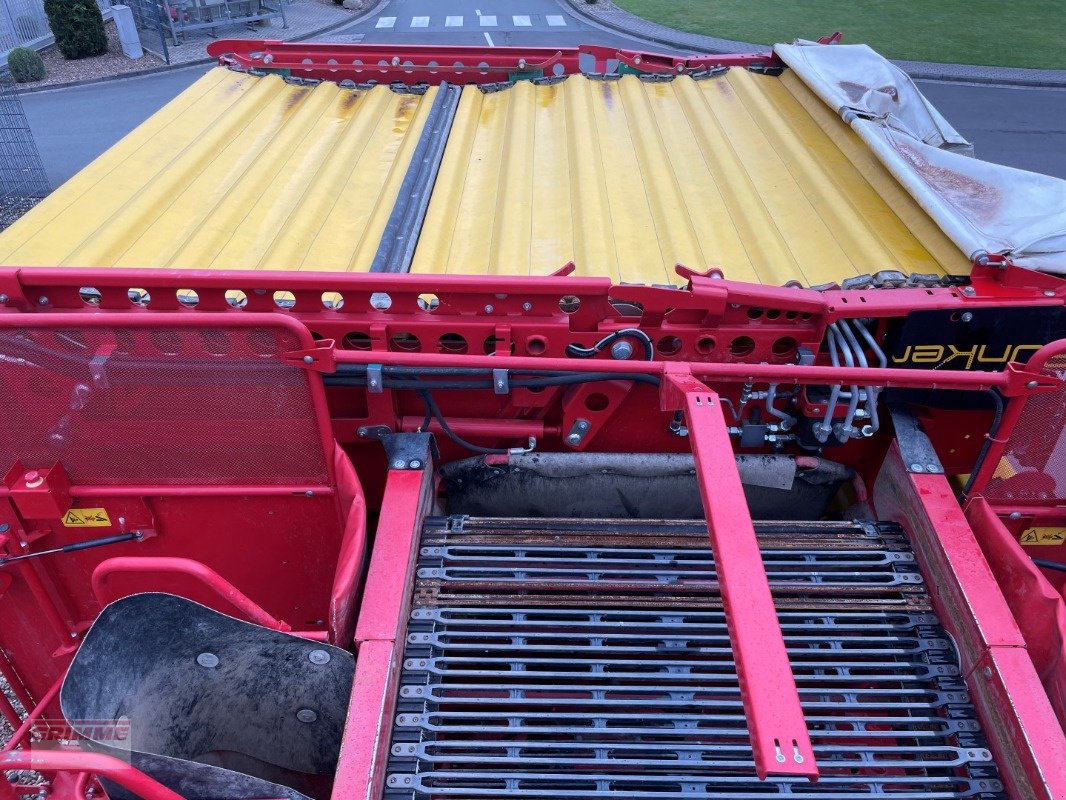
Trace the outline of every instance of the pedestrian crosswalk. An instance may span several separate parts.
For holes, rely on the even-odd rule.
[[[408,17],[382,16],[377,18],[375,27],[381,29],[412,28],[416,29],[477,27],[484,28],[513,27],[517,28],[548,27],[567,27],[568,23],[564,15],[517,14],[501,17],[488,14],[465,15],[417,16]]]

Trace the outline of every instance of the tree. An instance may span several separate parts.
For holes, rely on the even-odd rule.
[[[68,59],[78,59],[107,53],[107,42],[102,15],[95,0],[45,0],[44,5],[46,14],[60,52]]]

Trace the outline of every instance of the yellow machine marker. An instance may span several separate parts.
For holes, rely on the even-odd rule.
[[[1025,530],[1020,539],[1020,543],[1024,546],[1031,546],[1062,545],[1066,540],[1066,528],[1058,527],[1033,527]]]
[[[66,527],[110,527],[112,524],[107,513],[104,508],[70,508],[62,518],[62,524]]]

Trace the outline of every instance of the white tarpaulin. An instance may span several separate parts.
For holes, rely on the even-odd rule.
[[[1066,181],[971,158],[972,147],[929,103],[906,74],[865,45],[832,46],[797,44],[775,46],[775,52],[810,88],[845,119],[900,182],[969,258],[985,253],[1004,254],[1020,266],[1066,275]]]

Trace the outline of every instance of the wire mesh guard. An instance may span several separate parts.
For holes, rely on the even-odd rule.
[[[1039,503],[1066,499],[1066,389],[1038,394],[1027,398],[1024,410],[1011,434],[1006,448],[983,494],[991,502]],[[1044,365],[1043,374],[1066,380],[1066,355],[1053,357]]]
[[[276,354],[298,348],[298,338],[287,329],[266,326],[225,328],[152,324],[141,327],[0,328],[0,381],[8,391],[0,394],[0,461],[6,468],[20,460],[26,468],[42,468],[60,461],[75,484],[90,485],[144,484],[275,485],[322,483],[329,477],[306,371],[283,364]]]
[[[821,773],[816,784],[800,778],[757,779],[707,532],[702,522],[473,519],[429,519],[423,532],[384,795],[387,799],[552,797],[645,800],[675,798],[1003,798],[1000,780],[959,672],[958,657],[936,618],[907,541],[896,526],[876,524],[758,523],[757,532]]]
[[[6,68],[0,67],[0,230],[10,224],[49,192],[50,188],[32,132],[29,126],[15,82]]]

